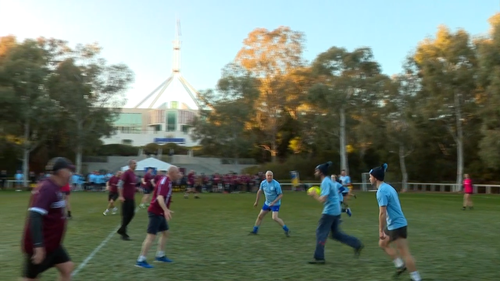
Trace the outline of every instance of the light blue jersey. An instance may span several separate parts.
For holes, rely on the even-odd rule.
[[[392,230],[407,226],[407,221],[403,213],[397,192],[392,186],[384,182],[379,187],[376,194],[379,206],[380,207],[385,206],[387,209],[387,218],[386,218],[388,230]]]
[[[320,197],[327,196],[327,198],[324,204],[323,214],[332,215],[336,216],[341,214],[340,198],[339,198],[338,183],[334,183],[329,177],[325,177],[321,183],[321,190]]]
[[[347,186],[351,184],[351,180],[350,176],[346,176],[348,175],[344,176],[340,176],[339,178],[342,183],[343,186]]]
[[[282,195],[282,190],[280,185],[279,182],[273,179],[270,183],[266,180],[262,181],[260,185],[260,190],[262,190],[265,196],[265,204],[268,205],[272,203],[281,193]],[[281,199],[280,199],[273,205],[277,206],[281,205]]]

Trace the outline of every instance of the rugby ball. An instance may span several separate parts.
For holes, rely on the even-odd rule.
[[[321,192],[320,188],[317,186],[312,186],[314,187],[310,187],[307,191],[308,195],[313,195],[311,194],[315,193],[319,195]]]

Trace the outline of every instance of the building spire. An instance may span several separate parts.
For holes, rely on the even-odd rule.
[[[172,69],[174,73],[179,73],[180,71],[180,38],[181,34],[180,25],[180,21],[181,20],[177,19],[176,28],[175,40],[173,42],[174,55],[173,58],[173,69]]]

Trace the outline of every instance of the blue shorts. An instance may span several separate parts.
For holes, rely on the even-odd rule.
[[[263,211],[266,211],[279,212],[280,206],[281,205],[277,205],[269,206],[268,205],[264,203],[263,207],[262,208]]]

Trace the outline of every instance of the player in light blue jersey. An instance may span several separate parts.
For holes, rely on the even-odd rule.
[[[331,234],[331,238],[349,246],[355,250],[355,256],[359,256],[364,246],[358,238],[348,235],[342,232],[339,225],[341,210],[339,196],[338,185],[333,183],[328,174],[328,170],[332,163],[329,162],[316,166],[315,175],[321,179],[321,194],[314,192],[308,194],[324,205],[323,212],[316,231],[317,242],[313,260],[308,263],[313,264],[325,264],[325,255],[324,257],[325,244],[330,232]]]
[[[344,186],[337,179],[336,175],[332,175],[331,178],[332,182],[336,185],[337,185],[339,192],[339,200],[341,204],[342,209],[340,210],[344,213],[348,214],[349,218],[350,217],[352,216],[352,212],[350,208],[344,202],[344,198],[348,195],[349,189]]]
[[[403,213],[398,195],[395,189],[390,185],[384,182],[385,175],[388,165],[385,164],[380,167],[376,167],[369,172],[370,176],[370,183],[378,190],[376,195],[379,207],[379,245],[393,261],[396,267],[396,276],[401,275],[407,268],[410,272],[411,280],[416,281],[421,281],[421,278],[416,268],[415,262],[410,252],[407,240],[407,221]],[[392,248],[390,244],[394,244],[396,249]]]
[[[290,235],[290,231],[283,221],[278,215],[280,209],[283,193],[279,182],[273,179],[273,171],[267,171],[265,175],[266,175],[266,179],[261,182],[260,187],[257,193],[255,202],[254,207],[258,205],[261,193],[264,193],[265,198],[265,202],[258,216],[254,226],[253,231],[249,234],[257,234],[263,219],[268,212],[272,210],[272,219],[280,225],[284,231],[286,236],[289,237]]]

